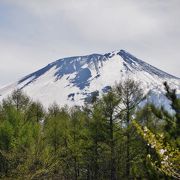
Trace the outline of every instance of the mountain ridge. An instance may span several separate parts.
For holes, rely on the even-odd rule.
[[[22,89],[30,96],[36,100],[39,100],[47,106],[51,105],[55,101],[61,105],[69,104],[70,106],[75,105],[83,105],[85,100],[92,96],[92,94],[96,93],[100,96],[115,84],[115,82],[119,82],[125,80],[127,77],[136,81],[141,82],[145,94],[151,90],[153,95],[156,96],[153,99],[157,105],[164,104],[168,107],[168,102],[163,95],[164,91],[163,82],[168,81],[172,87],[177,89],[179,92],[180,88],[180,78],[176,77],[157,68],[147,63],[136,57],[124,50],[114,51],[109,53],[101,54],[94,54],[82,56],[74,56],[57,60],[38,70],[22,78],[13,84],[7,87],[0,89],[0,99],[4,98],[11,92],[15,89]],[[157,102],[156,97],[157,98],[159,102]]]
[[[115,53],[113,52],[117,52],[117,54],[118,54],[122,57],[124,56],[123,60],[124,59],[126,59],[126,56],[123,55],[125,54],[129,56],[131,56],[132,59],[136,59],[136,61],[138,61],[142,63],[143,63],[145,62],[141,60],[124,50],[119,50],[121,51],[114,51],[111,53],[99,54],[94,53],[89,55],[75,56],[68,57],[60,59],[57,60],[52,62],[53,63],[50,63],[46,66],[26,76],[20,80],[19,79],[19,83],[23,82],[25,80],[31,76],[32,76],[37,73],[41,71],[44,71],[45,72],[51,68],[56,64],[62,61],[70,60],[71,59],[84,58],[94,56],[104,57],[108,57],[109,55],[110,54]],[[145,64],[149,65],[152,68],[156,69],[156,71],[160,71],[168,76],[172,78],[179,79],[180,79],[180,78],[179,78],[164,71],[160,70],[160,69],[153,66],[148,63]],[[109,56],[112,57],[112,55]],[[41,75],[44,73],[40,74]]]

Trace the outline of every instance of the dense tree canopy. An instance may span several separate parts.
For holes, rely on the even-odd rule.
[[[138,105],[145,98],[140,87],[140,85],[131,80],[126,81],[118,84],[107,93],[103,95],[100,99],[94,98],[91,104],[87,104],[83,107],[60,107],[56,104],[52,104],[47,111],[40,102],[34,102],[20,90],[15,91],[0,104],[0,179],[37,179],[86,180],[110,180],[133,179],[180,179],[180,158],[179,147],[180,143],[179,132],[179,123],[180,101],[177,96],[175,90],[171,89],[167,83],[165,83],[166,96],[170,100],[172,109],[174,113],[170,114],[162,108],[158,108],[151,104],[147,104],[140,109]]]

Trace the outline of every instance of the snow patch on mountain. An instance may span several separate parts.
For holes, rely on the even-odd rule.
[[[93,93],[100,96],[117,83],[129,78],[141,83],[142,88],[145,94],[149,93],[146,102],[152,102],[158,106],[163,105],[169,108],[169,102],[164,95],[164,89],[163,82],[166,81],[180,93],[180,79],[156,68],[130,54],[123,50],[102,54],[94,54],[86,56],[77,56],[68,58],[60,59],[47,65],[47,66],[29,75],[10,85],[0,88],[0,100],[8,96],[14,89],[23,89],[24,92],[35,100],[41,101],[46,107],[55,102],[62,106],[66,104],[70,106],[77,105],[83,105],[84,101],[88,101],[92,97]]]

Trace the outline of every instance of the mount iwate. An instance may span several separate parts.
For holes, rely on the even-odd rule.
[[[137,58],[124,50],[120,50],[105,54],[93,54],[86,56],[79,56],[60,59],[47,65],[47,66],[33,73],[22,78],[18,81],[5,87],[0,88],[0,100],[8,96],[14,89],[21,89],[33,99],[42,102],[47,107],[55,102],[62,106],[66,104],[70,106],[77,105],[83,105],[84,101],[87,101],[95,93],[100,96],[117,83],[128,78],[132,79],[141,83],[142,89],[144,90],[144,94],[148,94],[146,102],[151,102],[158,106],[163,105],[168,108],[170,103],[164,95],[164,89],[163,82],[167,81],[172,88],[176,88],[178,93],[180,93],[180,79],[156,68]]]

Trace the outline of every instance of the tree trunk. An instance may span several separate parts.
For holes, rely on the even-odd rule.
[[[113,119],[111,115],[110,122],[110,135],[111,143],[110,141],[111,151],[111,164],[110,162],[111,170],[111,180],[116,180],[116,179],[115,172],[116,174],[115,169],[115,159],[114,144],[114,139],[113,130],[114,132],[113,127]]]
[[[129,99],[129,95],[127,90],[127,103],[126,101],[127,105],[126,103],[127,109],[126,119],[127,123],[127,142],[126,146],[127,144],[126,153],[126,175],[127,179],[130,179],[130,148],[129,150],[130,144],[130,137],[129,130],[130,118],[130,114]]]

